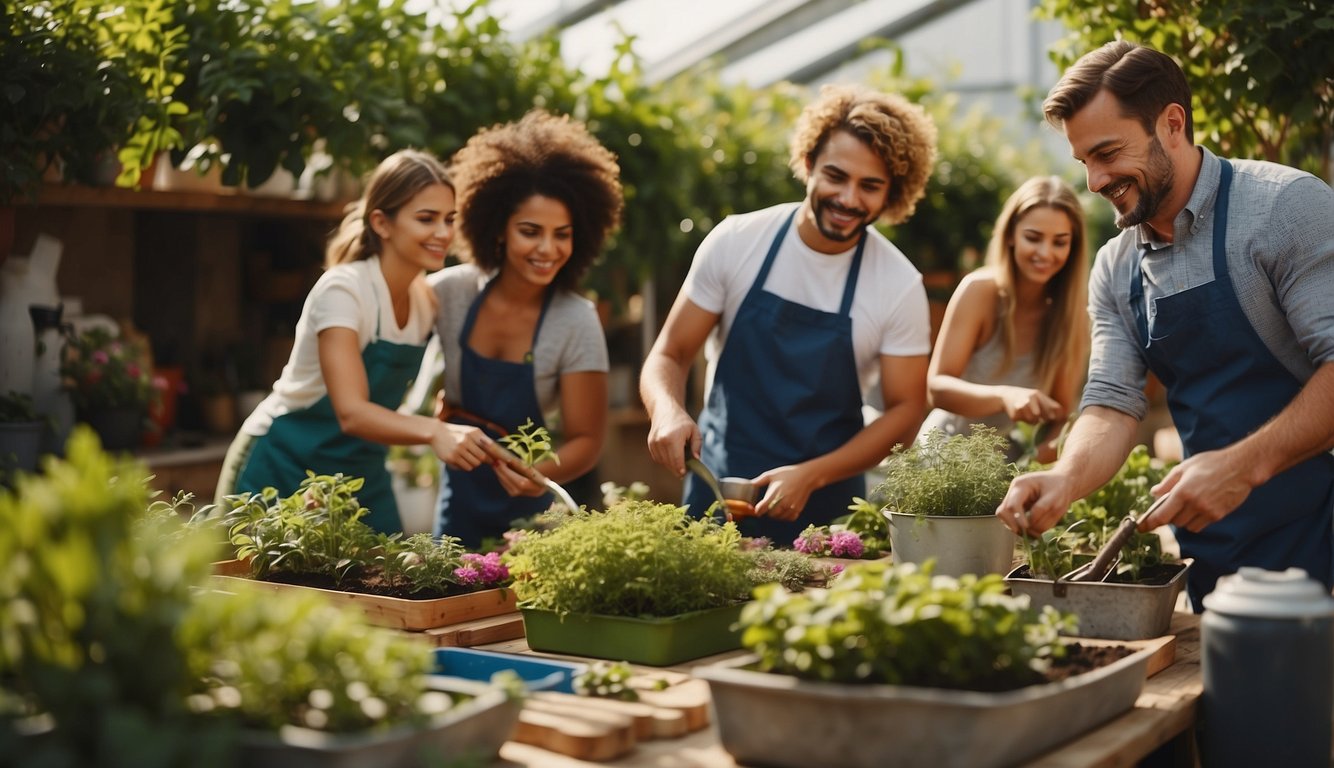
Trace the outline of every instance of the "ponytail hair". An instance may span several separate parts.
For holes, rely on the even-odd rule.
[[[362,197],[350,205],[339,227],[330,238],[326,247],[325,268],[368,258],[381,252],[382,244],[380,238],[369,225],[369,214],[377,209],[391,218],[423,189],[439,183],[454,191],[454,185],[443,165],[430,153],[413,149],[405,149],[391,155],[381,162],[372,174]]]

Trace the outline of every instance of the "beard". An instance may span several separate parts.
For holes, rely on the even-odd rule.
[[[1125,213],[1118,212],[1114,224],[1121,229],[1127,229],[1144,223],[1157,214],[1159,208],[1172,188],[1174,180],[1174,170],[1171,161],[1156,136],[1150,142],[1148,162],[1145,172],[1145,182],[1143,186],[1136,182],[1130,180],[1138,191],[1138,201],[1133,209]],[[1118,179],[1106,186],[1112,187],[1127,179]]]
[[[814,219],[817,228],[823,237],[836,242],[850,242],[859,238],[873,220],[868,211],[857,209],[846,208],[828,199],[814,199],[813,204]],[[859,218],[860,222],[852,224],[847,231],[840,231],[826,222],[826,213],[830,211],[834,211],[842,214]]]

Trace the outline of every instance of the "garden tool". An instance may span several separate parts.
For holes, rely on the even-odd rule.
[[[545,487],[553,493],[572,512],[578,511],[580,507],[563,487],[543,474],[535,468],[527,464],[516,455],[502,445],[493,441],[487,441],[484,446],[485,450],[494,458],[502,462],[515,471],[523,475],[533,482]]]
[[[1158,498],[1140,515],[1128,515],[1123,519],[1114,533],[1099,550],[1093,561],[1073,570],[1061,577],[1058,581],[1075,581],[1092,582],[1101,581],[1114,567],[1121,557],[1121,551],[1139,525],[1169,498],[1170,492]]]
[[[727,503],[717,479],[710,469],[701,461],[690,454],[689,445],[685,450],[685,464],[686,468],[697,475],[705,484],[713,494],[721,511],[725,514],[727,513]]]

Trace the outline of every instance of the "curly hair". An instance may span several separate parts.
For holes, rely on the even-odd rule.
[[[487,128],[472,137],[456,154],[449,170],[458,187],[460,255],[488,271],[499,271],[505,259],[502,242],[508,220],[522,202],[537,194],[561,201],[570,213],[574,237],[571,256],[553,281],[558,288],[574,290],[601,251],[610,232],[619,224],[623,202],[617,158],[594,138],[582,123],[538,109],[528,112],[521,120]]]
[[[805,185],[810,169],[832,133],[837,130],[847,131],[868,145],[883,161],[890,175],[887,202],[879,217],[888,224],[899,224],[911,216],[917,203],[923,196],[935,163],[937,130],[934,123],[921,107],[896,94],[888,94],[853,85],[826,85],[821,89],[819,98],[803,110],[791,139],[789,164],[797,179]]]

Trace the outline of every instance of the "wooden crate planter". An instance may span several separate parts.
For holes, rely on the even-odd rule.
[[[244,562],[232,560],[215,564],[214,579],[216,585],[223,588],[241,581],[276,592],[295,590],[319,593],[336,604],[360,609],[371,624],[391,628],[420,631],[511,613],[517,610],[515,596],[512,590],[505,588],[491,589],[448,597],[418,600],[348,592],[250,579],[240,575],[249,573],[248,567]]]

